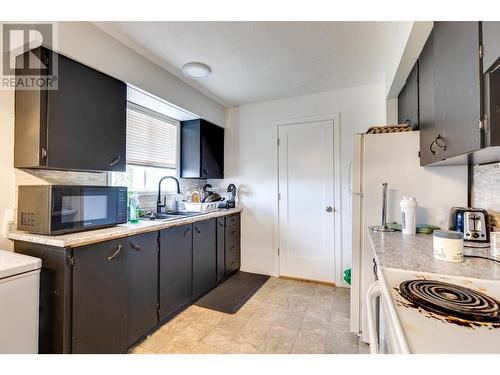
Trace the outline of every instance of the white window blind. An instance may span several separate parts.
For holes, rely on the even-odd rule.
[[[158,167],[176,169],[177,142],[177,127],[179,122],[164,115],[140,106],[129,102],[127,108],[127,164],[143,166]]]

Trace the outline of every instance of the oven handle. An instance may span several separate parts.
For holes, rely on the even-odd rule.
[[[374,305],[375,300],[381,296],[381,290],[380,286],[379,281],[375,281],[369,288],[366,296],[367,312],[368,328],[369,334],[370,354],[379,354],[378,345],[378,336],[376,331],[376,327]]]

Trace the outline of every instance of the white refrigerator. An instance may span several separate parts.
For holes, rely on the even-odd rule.
[[[447,230],[449,211],[452,206],[467,206],[467,166],[420,167],[419,156],[419,131],[413,132],[378,134],[355,134],[353,141],[352,182],[351,188],[352,200],[352,257],[350,327],[352,332],[359,334],[364,342],[369,342],[365,307],[364,302],[367,289],[375,281],[373,256],[368,234],[368,227],[381,224],[382,198],[382,183],[388,183],[388,195],[387,220],[401,223],[399,203],[403,196],[411,196],[417,198],[416,224],[436,224]]]

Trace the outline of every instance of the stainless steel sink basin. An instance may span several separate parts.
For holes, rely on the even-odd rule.
[[[140,216],[140,220],[147,221],[166,221],[178,219],[188,217],[195,216],[203,214],[202,212],[188,211],[177,211],[179,212],[159,213],[153,213],[149,215],[141,217]]]

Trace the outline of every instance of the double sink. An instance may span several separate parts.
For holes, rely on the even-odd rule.
[[[203,212],[189,211],[176,211],[178,212],[160,213],[153,213],[143,216],[140,217],[140,220],[147,221],[168,221],[173,220],[190,217],[204,214]]]

